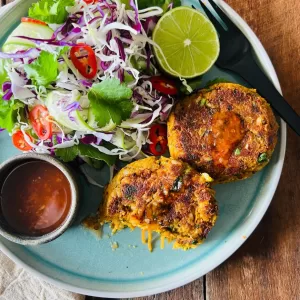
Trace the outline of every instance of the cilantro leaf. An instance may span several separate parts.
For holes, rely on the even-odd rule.
[[[33,3],[28,12],[29,17],[36,19],[41,20],[47,23],[54,24],[60,24],[64,23],[68,15],[68,11],[67,13],[66,8],[68,6],[74,6],[75,2],[74,0],[41,0],[36,3]]]
[[[130,117],[133,107],[133,102],[131,101],[132,95],[132,90],[125,85],[120,83],[118,79],[107,79],[99,83],[93,85],[88,94],[88,97],[90,101],[90,105],[92,112],[99,127],[103,127],[110,123],[111,121],[117,125],[121,124],[122,120],[126,120]]]
[[[89,157],[89,158],[103,161],[110,166],[111,166],[115,163],[116,157],[117,156],[108,155],[99,151],[99,150],[94,147],[90,145],[82,144],[82,143],[78,145],[78,149],[81,156]]]
[[[63,162],[70,162],[74,160],[79,154],[78,146],[76,144],[75,146],[64,148],[59,148],[55,150],[55,155],[59,157]]]
[[[30,64],[24,66],[24,68],[26,72],[28,77],[33,80],[33,83],[38,85],[45,86],[45,87],[55,81],[58,75],[58,66],[59,66],[56,55],[46,51],[41,51],[40,56],[34,61]]]
[[[101,152],[93,146],[80,143],[79,145],[75,145],[71,147],[65,148],[60,148],[55,150],[55,154],[62,160],[65,162],[70,162],[72,161],[79,155],[95,160],[103,161],[110,166],[114,164],[116,159],[116,157],[105,154]]]
[[[18,101],[13,100],[7,101],[3,100],[1,96],[0,98],[0,128],[6,129],[8,132],[12,132],[13,129],[17,120],[17,112],[19,108],[23,108],[24,104]]]

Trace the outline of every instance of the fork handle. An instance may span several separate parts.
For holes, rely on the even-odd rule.
[[[234,64],[227,67],[227,69],[233,71],[239,75],[244,79],[252,86],[257,89],[258,93],[265,98],[284,121],[300,136],[300,118],[299,116],[282,96],[277,90],[272,83],[268,78],[263,72],[257,64],[251,52],[248,52],[243,58]]]

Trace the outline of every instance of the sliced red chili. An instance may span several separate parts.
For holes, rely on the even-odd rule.
[[[94,78],[97,73],[97,61],[96,56],[93,50],[90,46],[83,44],[78,44],[77,46],[73,46],[71,49],[70,54],[71,59],[74,65],[81,75],[88,79],[90,79]]]
[[[155,156],[159,156],[164,154],[167,150],[168,146],[167,137],[167,128],[165,125],[157,124],[156,124],[151,127],[149,135],[149,140],[150,140],[152,144],[149,144],[149,149],[151,153]]]
[[[178,94],[178,90],[176,86],[175,82],[169,79],[164,78],[161,76],[155,76],[150,79],[150,81],[154,89],[166,95],[176,95]]]

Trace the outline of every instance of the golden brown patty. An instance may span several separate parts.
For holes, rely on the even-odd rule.
[[[188,164],[172,159],[162,157],[158,159],[154,157],[150,157],[130,164],[123,168],[113,179],[106,189],[104,195],[104,202],[99,211],[101,223],[110,222],[114,232],[120,230],[127,226],[131,228],[139,227],[143,230],[155,231],[159,233],[170,241],[175,240],[174,247],[186,249],[193,248],[201,243],[206,237],[213,226],[216,220],[218,208],[214,196],[214,192],[210,187],[211,178],[206,174],[201,174],[191,168]]]
[[[264,167],[269,161],[277,142],[278,125],[270,105],[252,89],[247,88],[237,84],[227,83],[221,83],[202,90],[178,103],[168,120],[168,139],[171,156],[189,163],[200,171],[209,173],[217,182],[233,181],[247,178]]]

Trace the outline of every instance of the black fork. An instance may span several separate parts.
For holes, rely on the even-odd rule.
[[[254,58],[251,45],[247,39],[237,26],[233,23],[216,3],[212,0],[207,0],[226,26],[228,28],[224,28],[217,18],[212,13],[205,4],[203,0],[199,0],[200,3],[207,16],[214,25],[219,35],[221,52],[216,62],[218,67],[232,71],[236,73],[246,80],[253,88],[257,89],[258,93],[267,99],[267,100],[280,116],[299,136],[300,134],[300,118],[298,115],[281,95],[257,64]]]

